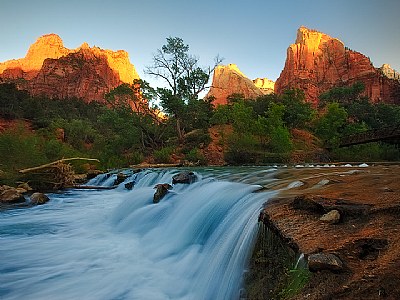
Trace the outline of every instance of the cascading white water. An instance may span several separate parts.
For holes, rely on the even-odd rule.
[[[158,183],[171,183],[171,177],[179,171],[151,171],[147,170],[130,176],[126,181],[136,181],[133,190],[127,191],[122,183],[116,190],[98,191],[84,191],[72,190],[62,194],[52,194],[49,204],[30,208],[11,209],[0,212],[0,299],[203,299],[238,299],[246,264],[256,233],[257,214],[273,192],[252,193],[260,187],[242,183],[215,180],[210,169],[196,175],[201,179],[190,185],[178,184],[157,204],[153,204],[154,185]],[[113,185],[115,175],[102,175],[91,181],[90,185]],[[225,171],[222,177],[229,179]]]

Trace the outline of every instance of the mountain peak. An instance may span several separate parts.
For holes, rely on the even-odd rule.
[[[79,47],[75,49],[69,49],[65,47],[61,38],[57,34],[51,33],[39,37],[30,47],[25,57],[18,59],[10,60],[0,64],[0,79],[6,82],[15,82],[19,88],[28,90],[31,94],[36,95],[43,94],[53,98],[64,98],[75,97],[82,98],[88,101],[95,100],[102,101],[105,93],[122,83],[132,84],[134,79],[140,79],[134,67],[130,62],[128,53],[121,50],[116,51],[108,50],[104,50],[97,47],[91,47],[85,42]]]
[[[389,78],[385,79],[381,79],[382,72],[392,72],[387,68],[381,72],[373,66],[369,58],[358,52],[349,49],[345,47],[343,42],[324,33],[303,26],[298,29],[295,44],[291,44],[287,50],[287,55],[285,66],[275,84],[275,91],[278,95],[288,88],[297,88],[302,89],[305,93],[307,101],[317,105],[319,100],[318,98],[320,94],[336,86],[351,85],[360,81],[364,83],[365,87],[365,94],[374,102],[384,101],[385,102],[393,102],[398,101],[392,96],[396,83],[388,82]]]
[[[228,97],[233,94],[242,94],[246,98],[255,98],[261,96],[265,93],[265,81],[259,79],[257,82],[261,87],[256,86],[254,82],[245,76],[240,70],[236,64],[229,64],[227,65],[220,65],[215,68],[211,87],[207,97],[211,96],[215,98],[213,102],[215,106],[216,105],[221,105],[227,104]]]

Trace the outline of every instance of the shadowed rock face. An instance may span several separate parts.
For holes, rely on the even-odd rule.
[[[278,95],[288,88],[299,88],[305,91],[307,101],[317,104],[319,95],[335,86],[345,86],[353,84],[360,81],[365,84],[365,95],[369,97],[374,102],[382,102],[394,103],[397,101],[394,94],[398,89],[400,85],[398,80],[388,78],[382,70],[374,67],[369,58],[358,52],[346,48],[340,40],[320,32],[302,27],[298,29],[296,41],[287,50],[287,56],[284,68],[276,82],[275,87],[275,91]]]
[[[81,98],[87,101],[103,101],[105,93],[123,83],[127,83],[132,84],[133,80],[139,78],[134,66],[130,63],[128,53],[121,50],[117,51],[105,50],[95,47],[89,47],[86,42],[76,49],[71,49],[65,48],[61,39],[58,35],[52,34],[41,36],[30,48],[25,57],[17,60],[10,60],[0,64],[0,82],[14,82],[18,88],[27,90],[33,95],[43,95],[53,98],[61,98],[74,97]]]

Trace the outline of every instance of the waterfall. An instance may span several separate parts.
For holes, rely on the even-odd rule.
[[[257,217],[264,204],[275,192],[253,193],[260,187],[249,183],[249,178],[242,182],[230,182],[225,170],[221,181],[211,170],[200,170],[196,173],[198,180],[190,185],[176,184],[158,204],[153,204],[154,185],[158,183],[172,183],[172,177],[179,170],[147,170],[132,174],[127,169],[125,182],[135,181],[133,190],[126,190],[123,182],[115,190],[95,191],[71,190],[61,194],[50,194],[51,201],[46,205],[23,209],[12,209],[1,212],[0,235],[0,299],[7,299],[182,299],[238,299],[246,266],[257,232]],[[115,181],[116,173],[97,176],[87,184],[109,186]],[[258,177],[266,170],[259,170],[254,178]]]

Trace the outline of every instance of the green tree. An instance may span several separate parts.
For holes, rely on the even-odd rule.
[[[198,100],[200,93],[205,90],[210,75],[214,69],[222,60],[216,57],[214,67],[202,68],[198,66],[199,61],[197,57],[189,53],[189,46],[183,42],[182,38],[176,37],[169,37],[166,44],[156,51],[156,53],[153,57],[153,63],[145,69],[146,73],[162,79],[166,83],[167,87],[157,89],[161,105],[167,114],[175,120],[177,135],[180,142],[182,142],[185,132],[185,127],[187,127],[189,107],[191,102]]]
[[[362,94],[365,89],[365,84],[361,82],[357,82],[350,86],[335,87],[324,93],[319,96],[320,102],[320,106],[323,107],[329,103],[336,102],[340,103],[342,106],[346,107],[352,103],[356,102],[363,98]]]
[[[282,103],[285,105],[285,110],[283,115],[283,119],[287,126],[291,128],[305,128],[312,119],[315,113],[310,103],[305,103],[305,95],[303,90],[297,89],[291,89],[284,91],[280,98]]]
[[[318,120],[316,126],[315,130],[317,135],[324,140],[327,145],[335,148],[338,144],[343,131],[345,127],[348,114],[345,109],[335,102],[328,104],[326,113]]]

